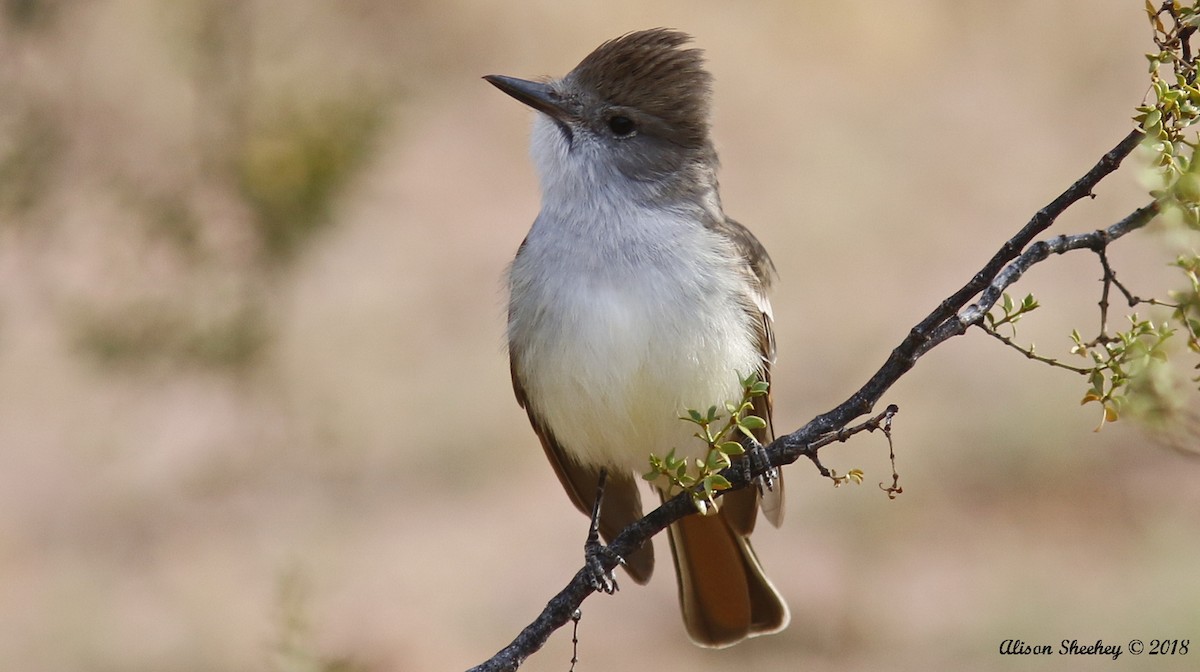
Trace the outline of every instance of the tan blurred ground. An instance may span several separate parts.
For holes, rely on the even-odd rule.
[[[694,33],[716,76],[715,125],[727,211],[753,228],[779,265],[777,427],[791,429],[851,393],[927,310],[969,276],[999,243],[1121,138],[1146,88],[1144,53],[1152,48],[1138,1],[645,3],[343,2],[101,1],[7,3],[0,35],[0,138],[5,152],[43,130],[15,178],[30,198],[6,201],[0,220],[0,670],[302,670],[335,660],[365,670],[465,669],[506,644],[578,567],[586,522],[569,507],[511,395],[502,343],[502,272],[537,210],[536,184],[525,151],[529,113],[479,79],[480,74],[562,74],[598,42],[635,28],[666,25]],[[1194,669],[1200,654],[1200,463],[1156,446],[1126,422],[1094,435],[1095,407],[1078,407],[1084,384],[972,335],[935,350],[884,399],[901,407],[896,439],[904,495],[890,502],[873,485],[889,475],[883,439],[869,436],[826,452],[829,467],[865,469],[867,485],[835,490],[802,463],[789,470],[789,520],[755,536],[759,555],[794,610],[789,631],[716,653],[686,643],[666,567],[650,585],[587,601],[580,636],[581,670]],[[260,112],[273,98],[387,101],[363,163],[335,193],[329,223],[285,261],[264,268],[250,238],[246,203],[205,157],[237,131],[212,124],[213,110],[248,94]],[[243,302],[262,343],[241,360],[170,345],[115,356],[96,319],[122,335],[164,306],[220,319]],[[1042,352],[1064,352],[1070,328],[1094,329],[1098,266],[1081,255],[1054,260],[1025,279],[1045,307],[1021,326]],[[1003,658],[996,649],[1008,637],[1041,643],[1191,637],[1191,656],[1173,659]],[[1062,221],[1062,232],[1109,224],[1143,202],[1134,171],[1125,169]],[[1126,279],[1145,295],[1165,287],[1166,244],[1142,234],[1111,253]],[[524,670],[565,670],[570,656],[570,632],[561,632]],[[154,228],[179,209],[188,225],[184,243]],[[217,40],[200,24],[216,15]]]

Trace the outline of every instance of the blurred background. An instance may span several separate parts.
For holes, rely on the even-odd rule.
[[[567,502],[511,392],[503,343],[503,272],[539,208],[526,146],[531,113],[481,80],[481,74],[562,75],[601,41],[634,29],[665,25],[694,33],[716,78],[714,125],[726,208],[764,241],[778,265],[776,427],[788,431],[845,399],[937,302],[968,279],[1004,240],[1123,137],[1147,88],[1145,53],[1154,49],[1141,3],[1120,0],[851,2],[490,2],[486,0],[3,0],[0,22],[0,668],[34,671],[347,670],[464,670],[507,644],[579,567],[586,522]],[[794,612],[787,632],[714,653],[687,643],[667,566],[651,584],[585,602],[578,669],[757,670],[1096,669],[1093,658],[1002,658],[1000,643],[1192,638],[1191,656],[1153,661],[1153,669],[1192,669],[1200,652],[1200,464],[1124,420],[1095,433],[1100,407],[1078,405],[1086,384],[973,333],[934,350],[883,399],[901,407],[894,434],[903,495],[891,502],[875,485],[891,479],[885,440],[868,434],[822,453],[829,468],[866,470],[864,485],[835,489],[806,463],[789,468],[789,515],[782,529],[760,528],[756,550]],[[1072,328],[1095,335],[1100,268],[1093,257],[1075,253],[1035,268],[1015,291],[1035,293],[1044,307],[1021,323],[1019,340],[1065,358]],[[1182,242],[1156,229],[1122,241],[1109,254],[1132,291],[1162,298],[1180,279],[1164,266]],[[1054,229],[1078,233],[1111,223],[1147,200],[1133,159]],[[566,670],[572,635],[564,629],[523,670]]]

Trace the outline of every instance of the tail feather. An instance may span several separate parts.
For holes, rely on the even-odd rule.
[[[689,516],[670,525],[669,538],[675,564],[682,614],[689,636],[698,645],[717,648],[730,646],[748,637],[777,632],[785,628],[790,619],[789,611],[781,596],[765,575],[747,537],[737,533],[723,514],[712,516]]]

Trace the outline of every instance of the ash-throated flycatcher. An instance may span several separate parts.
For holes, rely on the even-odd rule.
[[[543,206],[509,270],[508,342],[514,391],[570,499],[583,513],[591,512],[600,470],[609,472],[600,515],[600,534],[608,541],[642,514],[637,475],[647,471],[649,453],[702,457],[708,448],[692,436],[696,427],[678,419],[689,410],[741,399],[741,377],[755,371],[766,380],[773,357],[771,313],[766,294],[774,268],[763,246],[748,230],[724,214],[718,192],[717,159],[708,128],[711,76],[704,70],[700,50],[681,48],[691,38],[680,32],[656,29],[631,33],[602,44],[562,79],[537,82],[492,74],[487,81],[538,112],[532,129],[532,157],[540,178]],[[786,627],[788,608],[763,571],[749,541],[760,505],[775,526],[782,517],[782,480],[772,493],[750,487],[725,495],[718,516],[687,516],[669,529],[684,622],[691,638],[700,645],[718,647]],[[648,581],[653,568],[653,548],[648,544],[625,558],[627,571],[639,584]],[[759,440],[770,441],[770,397],[759,397],[754,412],[769,421]]]

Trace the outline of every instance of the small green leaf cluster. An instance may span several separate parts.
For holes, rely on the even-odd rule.
[[[1175,308],[1172,314],[1172,319],[1181,325],[1187,333],[1187,346],[1192,352],[1200,354],[1200,255],[1180,256],[1171,264],[1182,270],[1188,281],[1189,285],[1187,289],[1179,290],[1174,290],[1169,293]],[[1195,381],[1200,382],[1199,376]]]
[[[1164,344],[1176,331],[1165,322],[1157,325],[1134,314],[1129,316],[1130,328],[1115,335],[1098,338],[1089,342],[1084,342],[1077,329],[1072,331],[1071,337],[1074,344],[1070,353],[1090,359],[1093,365],[1088,375],[1090,387],[1080,404],[1097,403],[1101,405],[1103,412],[1097,431],[1106,423],[1118,420],[1128,401],[1126,394],[1131,383],[1144,373],[1155,362],[1164,362],[1169,358]]]
[[[766,427],[766,420],[751,413],[754,399],[767,394],[769,386],[756,372],[744,378],[738,377],[743,391],[739,403],[727,402],[723,405],[727,415],[720,414],[717,406],[711,406],[705,413],[692,409],[679,419],[695,425],[700,429],[693,435],[709,446],[704,460],[696,459],[692,465],[686,458],[678,458],[673,447],[664,458],[651,453],[649,459],[651,470],[642,476],[671,495],[678,489],[690,490],[697,510],[703,515],[711,515],[719,510],[716,493],[731,487],[730,482],[719,473],[732,465],[732,457],[745,453],[745,449],[736,437],[740,433],[753,439],[753,432]]]
[[[1008,293],[1003,293],[999,307],[1003,314],[998,317],[989,312],[984,316],[988,327],[993,330],[1001,326],[1009,325],[1014,336],[1016,334],[1015,323],[1019,321],[1022,316],[1036,309],[1040,306],[1032,294],[1028,294],[1020,303],[1015,302]]]
[[[1134,120],[1145,134],[1144,146],[1151,155],[1152,188],[1150,193],[1158,200],[1161,212],[1177,213],[1182,221],[1192,228],[1200,229],[1200,168],[1193,156],[1197,143],[1194,136],[1186,137],[1184,132],[1200,118],[1200,89],[1196,85],[1197,69],[1186,43],[1200,24],[1200,16],[1194,3],[1171,1],[1157,9],[1147,0],[1146,7],[1154,32],[1154,40],[1159,49],[1158,53],[1148,54],[1152,98],[1138,108]],[[1161,71],[1169,67],[1172,74],[1164,75]],[[1171,20],[1164,23],[1164,14]]]

